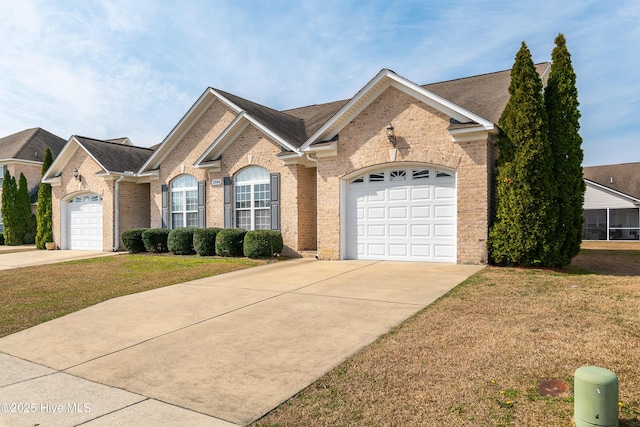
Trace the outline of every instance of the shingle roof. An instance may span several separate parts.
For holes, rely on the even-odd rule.
[[[324,124],[340,110],[349,100],[342,100],[279,111],[267,107],[218,89],[214,89],[295,147],[299,147]],[[510,70],[491,73],[424,85],[422,87],[456,104],[485,119],[497,124],[500,117],[509,99]],[[546,73],[550,64],[546,62],[535,65],[538,72],[546,82]]]
[[[54,158],[59,154],[67,141],[41,128],[27,129],[0,139],[0,159],[15,159],[37,161],[42,162],[47,147],[49,147]]]
[[[146,162],[153,153],[152,149],[130,145],[126,145],[121,143],[101,140],[79,136],[73,136],[108,172],[137,172],[142,165]]]
[[[510,96],[508,90],[511,79],[510,70],[503,71],[430,84],[424,85],[422,87],[492,122],[497,124]],[[547,82],[545,72],[551,63],[545,62],[536,65],[537,72],[543,77],[543,82]]]
[[[254,118],[277,134],[293,146],[298,147],[306,140],[306,135],[304,121],[297,117],[256,103],[226,92],[217,89],[213,89],[248,113]]]
[[[627,163],[625,164],[620,164],[584,167],[583,172],[585,178],[596,183],[640,200],[640,163]]]

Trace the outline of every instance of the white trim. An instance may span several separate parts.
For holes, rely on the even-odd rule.
[[[335,135],[359,114],[389,87],[393,87],[446,114],[462,123],[474,122],[479,123],[477,129],[482,129],[486,131],[492,131],[496,128],[493,123],[465,109],[406,79],[387,69],[383,69],[351,99],[330,119],[319,129],[300,147],[300,151],[309,151],[311,144],[320,140],[326,140]]]
[[[249,123],[245,122],[241,123],[247,112],[241,111],[227,127],[222,132],[195,162],[194,165],[197,168],[203,167],[203,163],[214,151],[224,151],[235,137],[236,137],[247,128]],[[220,146],[219,150],[215,150]]]
[[[0,159],[0,165],[18,164],[37,165],[42,165],[44,161],[38,161],[28,160],[13,158],[8,158],[4,159]]]

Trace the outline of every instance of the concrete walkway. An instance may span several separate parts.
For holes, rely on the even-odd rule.
[[[6,246],[0,245],[0,270],[5,270],[9,269],[56,263],[105,256],[110,256],[125,253],[123,252],[109,252],[95,251],[73,250],[38,250],[33,246]],[[8,251],[13,251],[10,253],[5,253]]]
[[[119,425],[160,426],[221,426],[246,425],[263,415],[308,385],[356,352],[442,295],[482,267],[438,264],[367,261],[320,261],[303,259],[272,264],[113,299],[21,332],[0,339],[0,405],[0,425],[113,426]],[[13,413],[6,403],[17,405]],[[31,405],[25,414],[24,404]]]

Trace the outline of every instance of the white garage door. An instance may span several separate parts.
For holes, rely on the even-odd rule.
[[[103,250],[102,241],[103,232],[102,219],[102,198],[94,194],[86,194],[81,196],[77,196],[69,200],[67,212],[68,216],[68,224],[67,231],[68,235],[69,249],[82,250]]]
[[[441,262],[456,262],[456,202],[455,175],[453,171],[436,168],[415,167],[411,168],[394,168],[366,173],[350,180],[347,184],[347,259],[395,260]]]

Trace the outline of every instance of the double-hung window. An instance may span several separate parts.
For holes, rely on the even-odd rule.
[[[263,168],[254,166],[243,170],[235,176],[234,181],[235,227],[248,230],[271,229],[271,209],[270,176],[269,171]]]
[[[184,227],[198,227],[198,183],[195,177],[188,175],[182,175],[171,183],[170,194],[171,228],[174,229]]]

